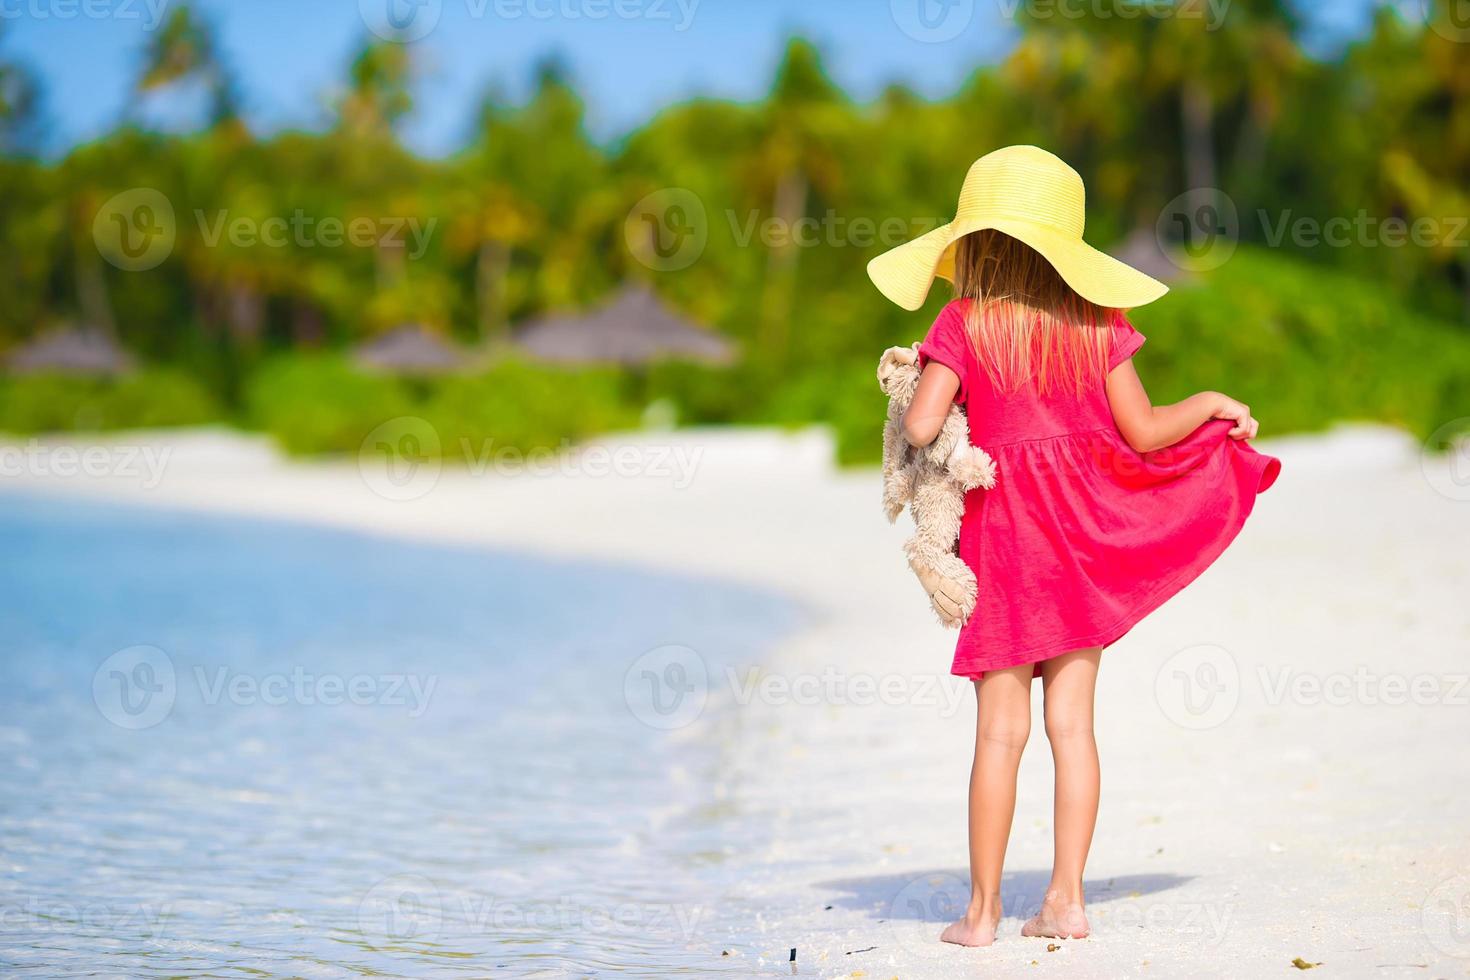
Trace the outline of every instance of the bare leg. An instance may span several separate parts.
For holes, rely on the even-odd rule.
[[[976,744],[969,789],[969,847],[972,895],[964,917],[944,930],[941,940],[967,946],[983,946],[992,944],[1001,915],[1000,885],[1003,863],[1015,806],[1017,769],[1030,729],[1030,685],[1034,666],[1028,665],[987,672],[975,685],[977,700],[977,723]]]
[[[1042,663],[1046,729],[1055,765],[1054,862],[1052,877],[1039,913],[1022,927],[1022,935],[1059,938],[1085,938],[1090,932],[1084,909],[1083,873],[1098,813],[1100,771],[1093,729],[1094,694],[1101,649],[1095,647],[1071,652]]]

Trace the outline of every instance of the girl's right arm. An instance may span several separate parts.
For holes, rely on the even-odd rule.
[[[1227,419],[1236,423],[1228,434],[1235,439],[1250,439],[1256,436],[1259,424],[1251,416],[1249,407],[1218,392],[1201,392],[1172,405],[1153,406],[1129,358],[1108,373],[1106,391],[1115,422],[1128,444],[1137,452],[1143,453],[1173,445],[1210,419]]]

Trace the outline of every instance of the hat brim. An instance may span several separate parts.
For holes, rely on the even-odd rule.
[[[906,310],[915,311],[924,305],[936,276],[953,281],[955,248],[960,237],[977,231],[993,229],[1020,240],[1041,254],[1077,294],[1098,306],[1117,309],[1135,308],[1155,301],[1168,292],[1166,285],[1076,238],[1031,222],[1001,219],[976,219],[952,222],[873,258],[866,267],[870,278],[885,297]]]

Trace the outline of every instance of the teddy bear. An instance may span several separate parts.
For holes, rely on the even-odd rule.
[[[969,443],[967,419],[961,406],[951,405],[938,437],[926,447],[911,447],[903,432],[903,415],[912,400],[920,378],[918,344],[908,347],[893,347],[884,352],[876,372],[880,386],[889,399],[883,438],[883,507],[889,522],[894,523],[906,504],[910,507],[916,530],[903,546],[910,565],[930,599],[931,607],[944,627],[959,627],[974,613],[978,586],[974,574],[957,555],[956,548],[967,492],[976,488],[992,489],[996,480],[996,464],[984,450]]]

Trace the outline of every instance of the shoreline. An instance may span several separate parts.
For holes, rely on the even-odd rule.
[[[1355,427],[1264,443],[1285,467],[1237,542],[1203,577],[1139,626],[1105,655],[1098,698],[1105,795],[1088,880],[1095,938],[1048,952],[1046,943],[1017,938],[1018,921],[1044,888],[1049,855],[1050,765],[1038,722],[1023,762],[999,943],[982,951],[940,946],[934,918],[965,896],[964,795],[974,711],[965,684],[947,676],[954,635],[935,626],[899,552],[908,519],[891,528],[881,517],[876,470],[837,471],[822,433],[733,429],[614,436],[592,442],[645,461],[644,473],[485,475],[445,468],[422,495],[388,500],[355,462],[286,462],[261,438],[214,430],[33,441],[43,447],[168,449],[166,466],[152,487],[123,474],[6,473],[0,487],[45,496],[297,521],[413,540],[635,566],[780,591],[812,613],[796,632],[778,638],[766,661],[712,686],[714,707],[670,738],[699,740],[717,752],[714,797],[740,814],[742,834],[723,859],[733,869],[726,892],[714,897],[725,931],[696,938],[737,956],[715,965],[784,973],[793,946],[802,972],[943,977],[973,966],[1040,969],[1069,976],[1220,975],[1287,969],[1295,956],[1352,975],[1394,975],[1378,964],[1405,964],[1405,975],[1470,975],[1470,956],[1435,931],[1434,908],[1470,865],[1462,818],[1470,809],[1470,762],[1425,750],[1425,744],[1462,744],[1470,731],[1470,708],[1454,704],[1449,681],[1470,670],[1470,615],[1463,610],[1463,584],[1470,580],[1470,504],[1434,490],[1412,439],[1378,427]],[[1395,704],[1390,697],[1320,694],[1360,669],[1375,677],[1440,680],[1439,701]],[[1230,709],[1199,708],[1170,681],[1205,666],[1233,668],[1224,693]],[[650,472],[654,450],[699,450],[699,463],[685,486]]]

